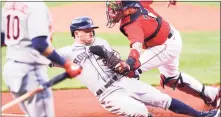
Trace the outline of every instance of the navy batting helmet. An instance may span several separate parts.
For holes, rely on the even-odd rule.
[[[93,22],[89,17],[83,16],[84,17],[80,17],[73,19],[73,20],[70,26],[70,29],[72,37],[74,36],[74,31],[81,29],[85,29],[94,28],[92,29],[100,28],[98,26],[94,26],[93,23]]]

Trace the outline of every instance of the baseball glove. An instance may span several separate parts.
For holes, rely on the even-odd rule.
[[[96,46],[91,46],[89,49],[91,53],[92,51],[92,53],[105,59],[106,59],[107,63],[107,66],[115,72],[119,74],[124,75],[128,73],[130,69],[129,65],[118,56],[117,57],[118,53],[115,51],[108,51],[104,46],[100,45],[94,45]]]

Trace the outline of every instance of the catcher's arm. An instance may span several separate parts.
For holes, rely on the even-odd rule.
[[[111,69],[117,73],[122,75],[126,75],[129,72],[130,68],[128,64],[123,60],[119,57],[121,56],[117,56],[118,54],[117,52],[113,50],[114,51],[111,51],[107,50],[104,46],[100,45],[94,45],[96,46],[91,46],[89,49],[92,53],[101,57],[105,59],[106,59],[107,63],[107,66]]]
[[[31,97],[37,93],[42,91],[47,88],[60,82],[64,80],[70,76],[65,72],[63,73],[62,73],[56,76],[47,82],[39,86],[35,89],[28,92],[16,99],[2,106],[1,110],[2,112],[19,103]]]
[[[94,45],[96,46],[91,46],[89,49],[92,53],[101,57],[107,60],[107,66],[115,72],[121,75],[123,75],[132,78],[138,78],[139,80],[139,74],[143,73],[139,70],[140,65],[138,64],[130,64],[131,61],[135,61],[135,63],[138,63],[139,61],[135,59],[127,59],[127,61],[122,60],[115,51],[111,51],[107,50],[104,46],[100,45]],[[138,52],[137,51],[133,51],[129,53],[131,54],[129,55],[138,56]]]

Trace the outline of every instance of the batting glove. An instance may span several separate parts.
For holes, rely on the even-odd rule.
[[[66,60],[65,65],[64,63],[64,67],[67,73],[69,74],[70,78],[73,78],[80,74],[82,70],[82,67],[77,64],[76,64],[69,60]]]

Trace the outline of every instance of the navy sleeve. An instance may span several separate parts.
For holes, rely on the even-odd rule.
[[[40,37],[36,37],[32,39],[32,47],[33,47],[41,53],[43,53],[45,50],[49,45],[47,41],[47,36],[38,36]],[[53,62],[54,62],[62,66],[65,64],[65,59],[60,56],[54,49],[53,52],[49,55],[46,57],[49,59]]]
[[[39,51],[41,53],[43,53],[48,46],[49,45],[47,41],[47,36],[39,36],[32,39],[32,47]]]
[[[5,35],[2,31],[1,34],[1,46],[5,46]]]

